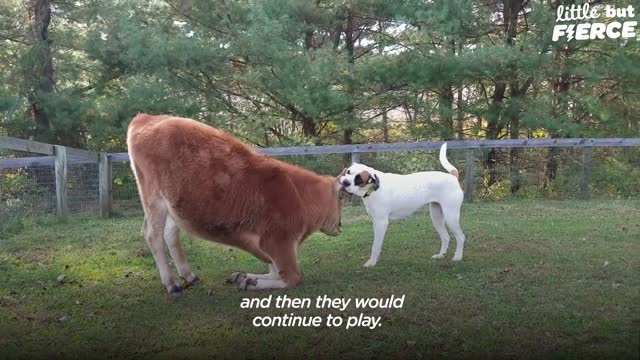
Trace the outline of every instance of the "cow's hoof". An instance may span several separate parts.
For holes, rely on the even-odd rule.
[[[187,281],[185,285],[185,287],[189,288],[198,285],[200,282],[200,280],[198,276],[196,275],[191,281]]]
[[[183,289],[178,285],[176,285],[174,284],[169,291],[169,295],[173,298],[177,298],[181,296],[182,294]]]
[[[256,286],[257,284],[257,279],[249,278],[245,278],[239,285],[239,289],[244,290],[248,290],[250,286]]]
[[[236,272],[232,274],[231,275],[226,281],[226,283],[233,284],[238,284],[242,282],[246,279],[246,273],[242,272]]]
[[[433,259],[440,259],[444,258],[445,255],[443,254],[436,254],[431,257]]]

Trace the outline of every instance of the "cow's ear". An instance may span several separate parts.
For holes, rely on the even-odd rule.
[[[370,177],[369,182],[371,182],[374,184],[373,188],[374,190],[378,190],[380,186],[380,181],[377,175],[375,174],[374,173],[372,177]]]

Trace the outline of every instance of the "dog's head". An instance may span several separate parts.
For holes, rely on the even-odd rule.
[[[376,171],[372,168],[362,164],[354,163],[349,168],[345,169],[339,178],[339,180],[342,185],[343,189],[347,192],[360,197],[364,197],[369,195],[374,191],[379,189],[380,185],[380,180]]]

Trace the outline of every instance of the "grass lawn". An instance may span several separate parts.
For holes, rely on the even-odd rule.
[[[462,226],[467,236],[464,261],[452,263],[454,240],[446,260],[429,259],[439,248],[439,240],[425,211],[389,227],[380,262],[373,268],[363,268],[372,244],[372,227],[362,208],[345,208],[342,236],[333,238],[317,234],[306,240],[300,261],[306,278],[302,288],[284,291],[243,292],[224,282],[233,271],[266,272],[266,267],[250,255],[237,250],[230,251],[206,241],[183,239],[186,255],[203,282],[176,300],[166,295],[153,260],[140,234],[141,217],[107,219],[72,219],[68,223],[38,222],[17,234],[0,238],[0,358],[98,357],[217,358],[351,358],[512,357],[525,358],[639,358],[640,323],[640,201],[628,201],[533,201],[467,204],[463,207]],[[254,316],[279,314],[316,315],[341,314],[338,310],[239,309],[242,298],[285,295],[296,297],[383,297],[406,295],[403,309],[365,310],[365,315],[382,316],[382,325],[374,330],[363,328],[257,328],[250,325]],[[350,307],[343,316],[358,315],[361,311]]]

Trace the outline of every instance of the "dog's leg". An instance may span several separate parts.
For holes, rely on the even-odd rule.
[[[227,280],[227,283],[238,284],[244,281],[245,278],[248,278],[256,280],[262,279],[267,280],[279,280],[280,276],[278,271],[274,264],[268,264],[269,266],[270,272],[265,274],[257,274],[238,272],[233,273]]]
[[[443,208],[443,210],[445,221],[449,228],[453,233],[456,239],[456,250],[453,258],[451,259],[454,261],[458,261],[462,260],[464,244],[465,240],[465,236],[459,224],[460,212],[460,206],[455,207],[451,206],[449,207]]]
[[[290,289],[299,286],[303,280],[303,276],[298,264],[297,257],[298,249],[297,240],[294,243],[290,242],[285,242],[274,245],[267,245],[266,251],[273,257],[274,266],[270,268],[272,272],[276,272],[271,276],[264,278],[254,278],[248,277],[241,282],[239,286],[241,289],[252,290],[269,289],[288,288]]]
[[[384,239],[389,222],[387,217],[383,218],[373,218],[374,230],[374,242],[372,248],[370,259],[363,265],[366,267],[371,267],[376,265],[380,255]]]
[[[441,243],[441,247],[439,253],[432,256],[432,259],[440,259],[444,257],[448,249],[450,238],[445,226],[445,221],[443,213],[441,206],[437,203],[430,203],[429,206],[430,210],[430,214],[434,227],[438,233],[440,237]]]

